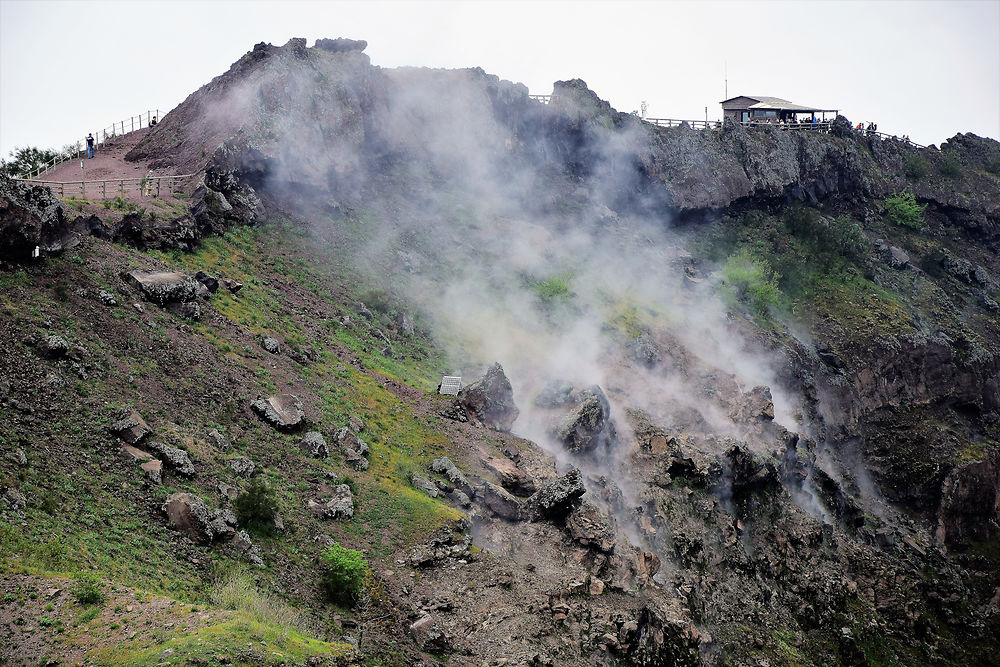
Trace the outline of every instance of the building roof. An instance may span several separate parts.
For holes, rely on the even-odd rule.
[[[780,98],[767,96],[745,95],[741,95],[723,101],[722,104],[742,98],[756,101],[754,104],[748,105],[747,109],[776,110],[796,112],[837,111],[833,109],[825,109],[794,104],[787,100]]]

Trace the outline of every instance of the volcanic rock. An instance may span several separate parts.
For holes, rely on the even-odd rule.
[[[512,387],[500,364],[495,362],[487,371],[484,377],[462,388],[459,392],[458,401],[470,419],[476,420],[486,426],[497,430],[507,432],[517,418],[519,411],[514,402]]]
[[[193,300],[197,294],[198,283],[192,277],[176,272],[152,272],[132,271],[127,274],[128,280],[142,292],[146,299],[161,306],[173,303],[179,303]]]
[[[362,439],[349,427],[343,427],[337,431],[335,437],[337,442],[340,447],[346,462],[356,470],[360,471],[367,470],[369,465],[368,456],[370,449],[367,443]]]
[[[262,398],[252,402],[251,407],[261,418],[275,428],[282,431],[295,431],[303,425],[305,416],[301,402],[294,394],[280,394],[266,399]]]
[[[434,653],[444,653],[451,651],[451,640],[436,622],[433,616],[429,615],[424,615],[416,621],[410,627],[410,631],[421,650]]]
[[[943,483],[935,537],[939,544],[956,545],[972,542],[986,542],[997,538],[1000,528],[1000,450],[993,449],[988,451],[982,460],[963,463],[952,470]]]
[[[238,478],[247,479],[253,476],[256,469],[255,463],[251,460],[245,457],[240,457],[229,461],[229,467]]]
[[[155,484],[162,484],[162,461],[154,459],[145,462],[140,465],[140,467],[149,479],[151,481]]]
[[[468,495],[474,495],[474,489],[465,476],[454,464],[448,457],[441,457],[433,461],[430,467],[432,471],[443,475],[454,485],[459,488]]]
[[[236,532],[232,539],[231,543],[233,547],[247,562],[256,567],[265,567],[265,562],[262,554],[260,550],[252,541],[246,531],[242,530]]]
[[[212,541],[214,533],[210,525],[212,518],[203,500],[199,497],[193,494],[185,492],[171,494],[164,503],[163,509],[172,525],[176,528],[186,533],[197,542],[206,544]]]
[[[308,506],[311,510],[324,518],[336,520],[345,520],[353,517],[354,511],[353,497],[349,486],[345,484],[335,485],[332,489],[332,498],[325,502],[320,502],[309,499]]]
[[[204,271],[199,270],[195,274],[194,278],[206,288],[208,292],[213,294],[218,290],[219,284],[218,279],[208,274]]]
[[[52,358],[64,357],[70,350],[70,346],[67,340],[61,336],[53,335],[48,335],[42,339],[39,348],[45,356]]]
[[[134,445],[150,434],[152,430],[139,414],[133,410],[123,414],[120,419],[113,424],[111,428],[112,432],[116,435],[128,445]]]
[[[207,436],[208,438],[216,448],[222,451],[227,451],[231,445],[227,438],[223,435],[217,429],[213,428],[208,432]]]
[[[526,507],[530,516],[535,520],[543,518],[549,519],[557,522],[563,520],[579,503],[586,491],[580,469],[575,468],[568,473],[543,485],[538,491],[527,500]]]
[[[489,482],[485,482],[482,491],[482,499],[483,505],[495,515],[503,519],[510,521],[518,521],[521,517],[521,507],[517,498],[501,488],[496,486]]]
[[[329,455],[329,447],[322,434],[316,431],[310,431],[305,434],[300,444],[300,449],[308,455],[314,458],[327,458]]]
[[[262,347],[268,352],[276,355],[280,353],[280,344],[278,340],[272,337],[262,337],[261,342]]]
[[[190,477],[195,475],[195,468],[186,451],[160,442],[151,441],[146,446],[160,455],[167,464],[179,474]]]
[[[566,526],[573,539],[582,545],[591,547],[596,550],[607,553],[614,550],[616,541],[615,529],[610,519],[599,510],[594,504],[585,501],[571,511],[566,521]]]
[[[498,476],[501,486],[515,495],[526,497],[532,495],[537,489],[535,482],[523,471],[516,466],[513,461],[506,458],[495,457],[480,451],[480,459],[483,465]]]
[[[430,482],[427,478],[415,472],[411,475],[411,483],[413,487],[431,497],[434,498],[438,497],[440,493],[436,486]]]
[[[570,453],[579,453],[593,451],[596,447],[607,439],[607,431],[609,426],[610,406],[601,388],[595,385],[575,393],[570,399],[577,406],[560,421],[555,431],[556,437]]]
[[[336,53],[342,53],[352,51],[362,52],[367,46],[367,40],[356,40],[345,38],[330,39],[322,38],[316,40],[314,47],[320,49]]]

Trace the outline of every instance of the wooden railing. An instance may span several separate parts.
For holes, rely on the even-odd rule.
[[[902,141],[907,145],[914,148],[922,149],[927,147],[919,144],[912,141],[906,136],[901,137],[897,135],[889,135],[889,134],[871,130],[855,130],[870,136],[877,136],[884,140]]]
[[[745,127],[751,128],[768,127],[783,130],[808,130],[828,132],[832,125],[832,121],[824,121],[813,123],[808,121],[791,123],[771,123],[761,122],[757,123],[748,121],[740,123]],[[661,127],[678,127],[685,124],[694,129],[722,129],[722,121],[689,120],[658,118],[643,118],[642,121]]]
[[[160,196],[162,192],[171,193],[180,191],[180,184],[187,179],[192,178],[196,174],[162,176],[148,175],[143,177],[80,181],[48,181],[36,179],[15,179],[29,184],[49,187],[57,197],[64,198],[68,196],[76,196],[77,192],[81,198],[86,198],[88,194],[106,199],[109,193],[113,196],[131,191],[138,191],[141,196]]]
[[[159,120],[159,109],[148,111],[121,121],[113,123],[109,126],[94,133],[94,144],[95,150],[119,137],[144,127],[148,127],[150,121],[154,116]],[[85,154],[86,146],[86,138],[74,143],[75,149],[57,155],[31,172],[28,180],[36,178],[55,166],[68,160],[80,158]]]
[[[693,129],[704,129],[721,128],[721,123],[717,121],[693,120],[685,120],[661,118],[648,118],[641,118],[645,122],[661,127],[677,127],[686,124]]]
[[[552,95],[529,95],[529,98],[543,103],[544,104],[548,104],[551,100]]]

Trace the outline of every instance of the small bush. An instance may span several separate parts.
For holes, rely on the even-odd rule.
[[[372,310],[383,315],[389,315],[394,312],[395,308],[394,299],[387,291],[380,289],[372,289],[367,291],[363,294],[361,299],[362,303]]]
[[[239,522],[247,531],[259,535],[273,535],[275,518],[278,512],[278,508],[274,493],[260,478],[254,478],[244,493],[240,494],[234,502],[234,505]]]
[[[363,555],[360,551],[347,548],[335,543],[321,554],[320,559],[325,569],[323,576],[323,585],[330,599],[338,602],[351,603],[360,593],[369,569]]]
[[[914,196],[911,192],[901,192],[885,198],[886,215],[890,221],[897,225],[919,230],[923,225],[923,216],[926,206],[917,203]]]
[[[954,151],[948,151],[943,161],[939,166],[939,172],[943,175],[949,177],[954,177],[960,174],[961,166],[957,153]]]
[[[102,603],[105,599],[100,578],[96,575],[88,572],[80,573],[75,576],[76,581],[72,593],[78,603],[87,605]]]
[[[914,154],[905,158],[903,167],[905,176],[913,180],[918,180],[924,177],[929,172],[929,165],[926,159],[922,156],[918,154]]]
[[[777,285],[780,278],[765,259],[753,256],[744,248],[738,253],[729,257],[724,268],[724,280],[726,292],[730,299],[746,304],[756,316],[767,317],[771,308],[778,305],[782,299]]]
[[[540,281],[530,281],[529,285],[543,302],[550,303],[568,300],[571,295],[570,285],[569,282],[571,277],[567,275],[554,275]]]

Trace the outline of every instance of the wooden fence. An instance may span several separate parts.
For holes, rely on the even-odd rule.
[[[78,196],[85,198],[92,196],[107,199],[109,195],[114,196],[135,190],[142,196],[156,196],[180,191],[182,183],[187,179],[192,178],[195,174],[159,176],[150,175],[136,178],[125,178],[83,181],[68,181],[64,182],[33,179],[16,179],[30,184],[49,187],[57,197]]]
[[[529,95],[529,98],[543,103],[544,104],[548,104],[551,100],[552,95]]]
[[[116,122],[103,129],[93,133],[95,150],[110,143],[119,137],[144,127],[148,127],[151,119],[155,117],[159,120],[159,110],[148,110],[148,111],[121,121]],[[74,143],[75,149],[61,153],[35,169],[26,180],[33,180],[55,166],[71,159],[78,159],[84,156],[86,151],[86,137],[82,140]]]

